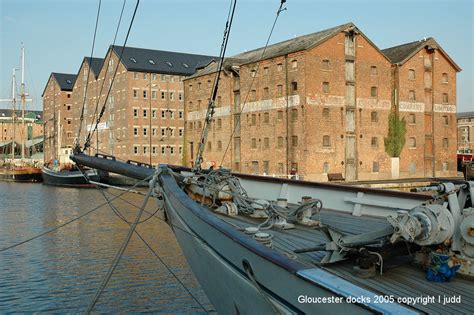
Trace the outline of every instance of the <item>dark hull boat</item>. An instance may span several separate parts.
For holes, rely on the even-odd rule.
[[[14,168],[6,167],[0,167],[0,181],[17,182],[42,182],[41,169],[34,167],[12,167]]]
[[[139,179],[154,178],[157,184],[158,206],[162,208],[198,281],[219,313],[252,314],[299,314],[303,313],[362,314],[368,313],[399,314],[444,313],[471,314],[474,303],[473,289],[474,261],[474,212],[471,201],[474,195],[474,182],[466,182],[458,186],[446,183],[430,189],[437,192],[436,196],[288,180],[231,173],[221,170],[204,171],[196,174],[187,169],[162,166],[158,170],[77,154],[73,159],[79,164]],[[463,274],[454,276],[456,269]]]
[[[46,167],[43,167],[41,173],[42,178],[44,184],[49,185],[71,187],[86,188],[90,188],[95,186],[88,182],[80,170],[66,170],[56,171]],[[89,180],[99,182],[99,176],[97,170],[92,169],[88,169],[83,171],[89,179]]]

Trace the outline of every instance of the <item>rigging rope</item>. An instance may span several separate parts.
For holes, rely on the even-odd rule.
[[[209,101],[203,128],[201,131],[200,141],[196,158],[193,170],[197,171],[201,171],[201,164],[203,160],[203,155],[205,147],[207,140],[208,130],[213,118],[215,106],[215,102],[217,95],[220,78],[221,71],[224,63],[224,59],[232,24],[237,1],[238,0],[230,0],[230,6],[225,28],[220,52],[219,59],[216,76],[214,80],[213,87],[211,93],[211,97]]]
[[[84,118],[84,109],[87,96],[88,85],[90,73],[92,66],[92,60],[95,44],[96,36],[98,25],[100,13],[101,5],[101,0],[99,0],[99,2],[96,20],[95,28],[94,32],[92,45],[90,57],[89,61],[89,65],[87,75],[87,81],[85,82],[83,102],[81,112],[80,120],[77,138],[76,141],[76,146],[80,146],[80,136],[82,127],[82,123]]]
[[[287,9],[282,7],[286,2],[286,0],[282,0],[276,14],[271,30],[268,36],[259,61],[256,69],[245,97],[243,105],[242,105],[238,114],[241,114],[245,108],[250,93],[254,82],[263,59],[270,40],[274,30],[276,24],[279,17],[280,13]],[[233,129],[228,142],[221,161],[219,166],[222,166],[226,155],[228,151],[234,135],[237,128],[240,124],[240,120],[238,120]]]
[[[106,78],[109,71],[108,71],[110,64],[107,64],[107,66],[98,95],[97,100],[95,105],[95,109],[93,115],[92,114],[91,126],[93,125],[94,117],[96,117],[97,112],[99,107],[100,97],[102,94],[103,88],[106,80],[104,79]],[[112,42],[112,47],[115,46],[116,41],[120,27],[123,15],[124,9],[126,4],[126,0],[124,0],[123,3],[119,19],[114,37],[113,44]],[[98,152],[98,145],[97,143],[97,149],[96,149]]]
[[[126,36],[117,62],[113,75],[111,79],[110,85],[108,90],[102,107],[99,115],[97,119],[94,127],[89,133],[84,144],[84,151],[90,146],[90,142],[92,137],[97,130],[99,124],[105,111],[106,106],[107,102],[109,96],[116,76],[119,66],[121,62],[125,47],[127,43],[136,14],[139,6],[140,0],[137,0],[135,8],[132,16]]]
[[[128,233],[123,242],[112,263],[107,273],[104,278],[86,312],[89,315],[98,301],[103,291],[107,285],[120,260],[124,253],[140,219],[151,195],[154,190],[155,184],[161,170],[159,168],[153,175],[153,177],[149,184],[149,190],[143,201],[142,205],[138,211],[134,221],[131,225]]]
[[[207,314],[208,312],[202,304],[191,292],[185,285],[171,269],[163,260],[158,254],[141,235],[136,229],[134,232],[143,242],[153,254],[176,280],[183,288],[195,301]],[[119,218],[130,226],[132,223],[126,220],[124,216],[120,212],[110,201],[109,205],[112,210]],[[142,223],[155,216],[155,215],[160,209],[159,206],[156,211],[146,219],[138,223]],[[103,195],[106,201],[109,201],[108,197],[103,192]],[[139,206],[133,205],[135,204],[129,203],[133,206],[137,207]],[[144,210],[145,213],[149,211]],[[190,234],[194,237],[194,235]]]

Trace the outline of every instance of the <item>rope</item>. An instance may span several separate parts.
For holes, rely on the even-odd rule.
[[[34,240],[57,230],[82,218],[95,211],[108,204],[109,203],[105,202],[94,208],[62,224],[35,236],[15,244],[4,248],[0,249],[0,252],[2,252],[16,247]],[[130,189],[134,188],[142,182],[150,179],[153,175],[150,175],[150,176],[144,179],[137,183],[133,186]],[[121,196],[127,192],[128,191],[126,191],[111,199],[111,201],[121,197]]]
[[[99,0],[99,2],[96,20],[95,28],[94,32],[92,45],[90,57],[90,62],[87,75],[87,80],[85,84],[85,87],[83,101],[81,112],[80,120],[76,145],[79,145],[80,141],[80,136],[82,127],[82,123],[84,118],[84,109],[87,96],[88,85],[90,73],[92,66],[92,60],[95,44],[97,30],[100,13],[101,5],[101,0]]]
[[[109,66],[109,64],[107,64],[107,68],[105,72],[104,78],[102,81],[101,87],[97,99],[95,106],[94,114],[92,116],[91,126],[92,126],[94,118],[98,112],[100,97],[102,95],[102,91],[106,80],[104,79],[107,77]],[[115,44],[118,33],[120,27],[123,14],[126,3],[126,0],[124,0],[123,3],[119,19],[113,41],[112,46],[115,46]],[[99,151],[98,148],[98,142],[97,145],[97,151]]]
[[[154,175],[150,183],[150,187],[148,193],[145,197],[142,205],[138,212],[134,221],[130,226],[130,229],[114,259],[107,273],[97,291],[95,295],[86,312],[88,314],[90,314],[108,283],[121,258],[127,247],[132,235],[134,232],[142,214],[154,189],[155,184],[160,171],[161,170],[157,170]]]
[[[136,4],[130,23],[124,42],[122,47],[118,61],[113,74],[109,88],[102,107],[99,115],[96,121],[96,123],[92,131],[90,131],[84,144],[84,150],[85,150],[90,146],[90,142],[92,137],[97,130],[99,124],[105,111],[106,106],[107,104],[107,100],[110,94],[120,63],[122,59],[123,53],[129,37],[130,33],[137,11],[140,1],[141,0],[137,0]]]
[[[233,19],[237,0],[231,0],[227,19],[220,51],[219,60],[216,76],[214,80],[213,87],[207,110],[203,128],[201,131],[200,141],[194,167],[194,169],[200,171],[203,158],[202,158],[204,151],[207,139],[208,131],[210,125],[213,117],[215,105],[215,100],[217,96],[218,89],[220,78],[220,74],[223,66],[225,54],[229,37]]]
[[[143,242],[153,254],[165,267],[168,271],[176,280],[183,288],[195,301],[207,314],[208,312],[206,309],[178,277],[149,244],[139,233],[136,229],[134,232]],[[112,210],[119,218],[130,226],[132,224],[128,221],[127,221],[117,208],[109,201],[109,205]],[[145,220],[139,222],[139,224],[145,222],[156,214],[160,208],[159,208]],[[108,201],[107,195],[103,194],[104,198]],[[146,209],[145,212],[149,212]],[[131,204],[136,207],[138,206]]]
[[[275,20],[274,21],[262,52],[262,54],[256,68],[255,74],[252,78],[251,82],[245,97],[244,102],[240,109],[239,116],[245,108],[251,90],[259,69],[267,48],[273,32],[276,24],[279,17],[280,13],[287,9],[282,7],[287,0],[282,0],[276,14]],[[226,155],[229,149],[231,142],[236,130],[238,125],[240,124],[240,119],[235,126],[231,134],[219,166],[222,166]]]

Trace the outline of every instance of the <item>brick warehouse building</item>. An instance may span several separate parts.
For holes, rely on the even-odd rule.
[[[207,63],[214,57],[129,47],[125,47],[111,91],[108,97],[105,111],[98,128],[97,139],[95,135],[91,140],[91,154],[96,153],[97,143],[99,152],[114,155],[119,159],[132,160],[155,165],[161,163],[182,164],[182,146],[184,134],[184,109],[183,78],[192,75],[200,63]],[[105,100],[122,48],[121,46],[111,46],[104,59],[92,64],[94,76],[89,75],[87,98],[85,104],[83,125],[81,135],[81,145],[94,124]],[[73,90],[74,110],[73,131],[77,133],[79,125],[89,62],[85,59],[79,71],[77,80]],[[98,103],[98,111],[95,110]]]
[[[76,75],[72,74],[58,73],[51,73],[44,90],[42,94],[43,100],[44,137],[44,161],[47,162],[51,160],[57,159],[58,154],[58,134],[61,133],[61,147],[72,147],[73,143],[73,139],[70,135],[72,134],[72,109],[73,105],[72,94],[74,84],[76,80]]]
[[[416,118],[407,124],[407,142],[401,155],[400,172],[401,177],[422,177],[432,175],[425,169],[435,171],[435,176],[454,175],[456,170],[450,166],[455,160],[447,150],[456,142],[455,133],[449,133],[451,112],[455,103],[455,74],[460,70],[444,51],[432,40],[407,44],[411,48],[397,54],[388,53],[396,47],[381,52],[352,22],[340,26],[268,46],[262,59],[262,48],[240,54],[226,59],[216,106],[215,120],[209,135],[205,156],[205,166],[221,163],[239,172],[283,176],[295,173],[306,179],[325,181],[328,173],[341,173],[348,180],[385,179],[391,177],[391,158],[385,153],[384,139],[388,131],[388,119],[390,112],[399,110],[402,117]],[[212,63],[185,80],[186,142],[186,162],[189,166],[194,161],[212,83],[215,76],[216,64]],[[434,106],[425,105],[420,117],[420,104],[425,93],[433,96]],[[426,50],[431,59],[431,70],[426,70],[426,60],[418,57]],[[412,75],[412,67],[419,67],[416,80],[406,78],[408,72]],[[431,88],[422,85],[428,76],[425,72],[430,72]],[[425,143],[430,140],[434,145],[425,150]],[[394,55],[399,56],[401,61],[393,61]],[[420,98],[413,98],[413,88]],[[231,138],[229,150],[225,150]],[[448,83],[443,82],[447,75]]]

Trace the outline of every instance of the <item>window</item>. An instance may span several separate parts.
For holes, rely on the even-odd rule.
[[[270,88],[266,87],[263,89],[264,99],[268,99],[269,97],[269,89]]]
[[[143,79],[146,80],[147,78],[147,73],[143,73]]]
[[[372,76],[374,76],[378,75],[378,70],[376,66],[371,66],[370,72]]]
[[[448,102],[448,95],[447,93],[443,93],[442,96],[442,103],[447,104]]]
[[[155,73],[153,74],[152,75],[152,80],[156,80],[157,78],[157,74]]]
[[[175,147],[174,146],[170,146],[170,154],[173,155],[174,155],[175,151]]]
[[[409,93],[409,100],[411,101],[415,101],[416,99],[415,91],[414,90],[410,90]]]
[[[152,128],[152,136],[157,136],[157,128]]]
[[[448,138],[443,138],[442,142],[443,148],[448,148],[448,144],[449,144]]]
[[[330,87],[329,82],[323,82],[322,85],[322,89],[323,93],[328,94],[330,90]]]
[[[208,141],[207,145],[208,151],[212,151],[212,142]]]
[[[330,61],[331,60],[325,59],[323,60],[322,61],[322,69],[325,70],[329,70],[331,66]]]
[[[296,81],[294,81],[291,83],[292,89],[292,91],[295,92],[298,90],[298,85]]]
[[[145,90],[143,90],[143,98],[146,99],[147,99],[147,91]]]
[[[267,66],[265,67],[264,68],[264,73],[266,76],[269,72],[269,67]]]
[[[379,162],[377,161],[373,161],[372,168],[372,172],[374,173],[378,173],[380,168]]]
[[[182,137],[184,133],[184,131],[181,127],[179,130],[179,137]]]
[[[71,105],[67,105],[67,111],[70,111],[71,109]]]
[[[264,148],[267,149],[269,148],[269,139],[270,138],[266,137],[264,139]]]
[[[192,91],[193,87],[191,83],[189,86],[189,91]]]
[[[448,171],[448,162],[443,162],[442,165],[442,170],[444,171]]]
[[[179,119],[183,119],[184,117],[184,112],[182,111],[177,112],[179,113]]]
[[[256,101],[256,90],[251,90],[250,96],[250,100],[252,101]]]
[[[161,93],[161,98],[162,100],[166,99],[166,94],[163,90]]]
[[[269,173],[269,161],[263,161],[263,172],[265,175]]]
[[[371,86],[371,97],[377,97],[378,95],[378,91],[377,87],[373,86],[372,88]]]
[[[277,86],[278,96],[282,96],[283,94],[283,86],[281,85],[279,85]]]
[[[156,119],[157,117],[157,110],[153,109],[152,112],[152,118]]]
[[[147,154],[147,148],[145,145],[143,148],[143,154]]]
[[[151,93],[152,99],[157,99],[157,91],[153,90]]]
[[[71,94],[69,92],[67,95],[67,98],[71,98]],[[68,81],[70,81],[69,79]],[[70,84],[71,84],[71,83],[70,82]]]
[[[371,122],[378,122],[378,113],[376,112],[371,112]]]
[[[174,92],[169,92],[169,96],[170,100],[174,100]]]
[[[222,141],[219,140],[217,144],[217,149],[218,151],[222,150]]]
[[[145,126],[143,129],[143,135],[146,136],[148,135],[147,130],[147,129]]]
[[[138,146],[133,146],[133,150],[134,154],[138,154]]]
[[[252,149],[256,149],[257,147],[257,145],[256,138],[252,138],[251,141],[251,147]]]
[[[277,119],[281,121],[282,119],[283,121],[283,111],[279,110],[277,113]]]
[[[449,120],[448,116],[445,115],[441,118],[443,118],[444,125],[449,125]]]
[[[138,117],[138,109],[133,109],[133,115],[135,118]]]
[[[254,69],[252,69],[250,73],[251,75],[251,77],[255,77],[256,75],[256,70]]]
[[[155,146],[153,146],[152,149],[152,154],[155,155],[156,155],[157,151],[157,147]]]
[[[292,67],[293,69],[297,68],[298,64],[297,65],[297,60],[293,60],[292,63]]]
[[[166,136],[166,128],[161,128],[161,135],[162,137]]]
[[[323,118],[323,119],[328,120],[330,119],[330,109],[328,108],[323,108],[322,114]]]
[[[201,82],[198,82],[198,90],[201,90]]]
[[[133,96],[134,98],[138,98],[138,89],[133,89]]]
[[[323,147],[329,147],[331,146],[331,142],[330,137],[329,135],[324,135],[323,138]]]
[[[148,114],[147,109],[143,109],[143,117],[147,117]]]
[[[295,121],[298,119],[298,110],[296,109],[292,109],[291,112],[291,118],[294,122]]]
[[[409,165],[409,172],[411,173],[415,173],[416,171],[416,164],[415,162],[411,162]]]
[[[283,138],[284,137],[278,137],[277,140],[277,146],[280,148],[284,147],[283,146],[283,141],[284,143]]]
[[[183,94],[184,93],[180,92],[178,94],[178,100],[181,101],[183,100]]]
[[[408,144],[409,148],[416,148],[416,139],[415,137],[411,137],[409,138],[408,139]]]
[[[139,74],[136,72],[133,73],[133,78],[137,80],[139,78]]]
[[[267,112],[265,112],[264,115],[264,121],[262,122],[266,123],[269,123],[270,121],[270,114]]]
[[[323,165],[323,169],[322,173],[325,174],[329,173],[330,169],[330,166],[328,162],[324,162]]]
[[[372,137],[371,140],[371,144],[372,148],[378,148],[378,138],[376,137]]]
[[[409,113],[408,118],[407,120],[409,124],[416,124],[416,118],[415,114],[410,114]]]
[[[161,146],[161,152],[163,155],[166,154],[166,147],[165,146]]]
[[[133,128],[134,136],[138,136],[138,128],[136,127]]]
[[[257,119],[256,114],[252,114],[251,117],[251,125],[255,126],[256,124],[256,117]]]
[[[409,69],[408,74],[408,80],[415,80],[415,70],[413,69]]]
[[[298,136],[294,135],[293,137],[292,135],[292,145],[293,147],[297,147],[298,145]]]
[[[282,65],[283,64],[279,63],[277,65],[277,71],[280,72],[282,71]]]
[[[442,73],[442,83],[448,83],[448,74],[446,73]]]

